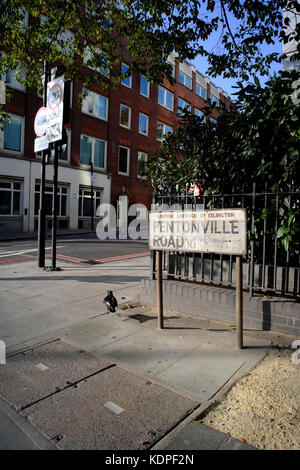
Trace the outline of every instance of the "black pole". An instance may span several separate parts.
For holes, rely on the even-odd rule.
[[[38,267],[45,268],[45,234],[46,230],[45,223],[45,207],[44,203],[45,199],[45,184],[46,164],[46,160],[47,150],[43,150],[42,153],[41,181],[40,190],[40,203],[38,215]],[[43,104],[46,108],[47,102],[47,84],[50,80],[47,61],[44,61],[44,85]]]
[[[94,231],[94,194],[93,177],[93,162],[90,163],[91,169],[91,231]]]
[[[57,204],[58,200],[57,196],[58,180],[58,142],[55,142],[54,145],[55,149],[54,154],[53,177],[53,193],[52,216],[52,270],[56,270],[56,242],[57,220]]]

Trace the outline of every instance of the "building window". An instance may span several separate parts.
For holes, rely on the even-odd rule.
[[[195,107],[195,115],[199,117],[204,117],[204,113],[199,109]]]
[[[210,100],[213,105],[214,103],[217,108],[219,106],[219,102],[218,98],[217,98],[213,95],[211,93],[210,98]]]
[[[125,86],[129,88],[133,87],[132,86],[132,78],[130,74],[128,77],[124,77],[121,79],[121,83]],[[122,74],[126,74],[129,69],[129,68],[126,64],[122,64]]]
[[[185,86],[190,89],[192,89],[192,79],[181,71],[179,71],[179,82]]]
[[[170,63],[171,62],[167,62],[168,66],[169,65],[171,69],[171,75],[174,79],[175,77],[175,65]]]
[[[86,48],[85,51],[83,61],[84,65],[90,69],[101,73],[105,76],[108,77],[109,73],[109,67],[107,57],[105,53],[100,50],[91,50],[90,48]],[[94,65],[99,63],[99,66]]]
[[[92,215],[96,216],[96,213],[97,209],[101,202],[101,190],[96,188],[94,188],[93,193],[93,202],[94,207],[93,214],[92,213],[92,192],[90,188],[86,188],[80,187],[79,189],[79,193],[78,216],[81,217],[89,217]]]
[[[3,131],[0,130],[0,148],[5,151],[14,153],[18,153],[22,154],[24,149],[24,117],[14,115],[10,115],[11,121],[10,123],[8,119],[5,120],[5,127]]]
[[[99,119],[102,119],[107,121],[108,117],[108,98],[93,91],[88,90],[83,87],[83,92],[87,94],[82,103],[82,112],[93,116]]]
[[[107,149],[106,141],[85,135],[82,134],[80,144],[80,163],[85,165],[89,165],[93,162],[94,167],[105,169],[106,167],[106,147]]]
[[[142,113],[139,113],[139,133],[144,135],[147,136],[148,134],[149,117],[146,115]]]
[[[130,149],[126,147],[123,146],[119,146],[119,156],[118,169],[118,173],[122,175],[129,176],[130,153]]]
[[[211,117],[209,117],[209,121],[212,125],[216,126],[217,124],[217,120],[215,118]]]
[[[168,90],[163,87],[159,85],[158,88],[158,103],[163,106],[172,111],[173,111],[174,103],[174,94]]]
[[[131,108],[121,103],[120,106],[120,126],[130,129],[131,127]]]
[[[19,71],[9,69],[8,68],[4,74],[3,73],[2,80],[11,88],[26,92],[26,90],[25,86],[24,86],[17,80],[25,78],[25,74]]]
[[[137,171],[137,178],[142,179],[146,179],[148,178],[144,175],[145,165],[148,159],[148,154],[144,152],[140,151],[138,152]]]
[[[141,75],[140,80],[140,94],[148,98],[149,98],[150,85],[145,76]]]
[[[64,217],[68,216],[68,188],[65,186],[58,186],[57,191],[57,198],[58,216]],[[48,217],[52,215],[53,199],[53,185],[45,185],[45,197],[44,201],[45,209],[45,213]],[[40,184],[35,184],[35,203],[34,212],[37,217],[40,205]]]
[[[191,104],[187,102],[181,98],[179,96],[178,101],[178,113],[181,114],[184,109],[186,109],[191,112]]]
[[[67,144],[63,146],[63,152],[58,156],[59,160],[66,161],[70,161],[71,149],[71,130],[65,128],[65,129],[67,136]]]
[[[196,82],[196,87],[195,91],[197,95],[198,95],[205,100],[206,98],[206,90],[197,83]]]
[[[164,136],[165,135],[173,132],[173,127],[164,123],[160,121],[158,121],[157,124],[157,140],[162,141]]]
[[[6,181],[0,180],[0,215],[13,216],[21,216],[21,182]]]

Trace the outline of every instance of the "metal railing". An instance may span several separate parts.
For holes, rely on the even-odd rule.
[[[293,224],[300,223],[299,219],[300,211],[300,191],[296,190],[289,186],[287,191],[282,191],[278,188],[269,189],[267,183],[257,191],[256,183],[253,183],[251,190],[238,192],[233,189],[231,193],[208,195],[202,194],[196,197],[187,194],[160,195],[155,197],[156,210],[168,210],[170,207],[181,210],[185,208],[194,209],[246,208],[247,212],[248,247],[248,255],[243,257],[243,287],[249,290],[250,296],[255,291],[275,293],[284,296],[292,296],[296,297],[300,295],[300,266],[299,243],[295,235],[289,242],[285,249],[282,242],[283,237],[278,237],[278,231],[284,222],[288,224],[294,214]],[[215,254],[174,252],[163,252],[163,268],[169,279],[178,279],[235,288],[235,256]],[[150,277],[154,278],[155,272],[155,258],[152,253]]]

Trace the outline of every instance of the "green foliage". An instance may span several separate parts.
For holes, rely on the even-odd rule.
[[[152,182],[153,189],[156,194],[164,193],[185,192],[192,182],[197,180],[204,191],[204,195],[223,194],[230,193],[234,186],[234,193],[251,192],[253,183],[263,189],[267,182],[269,192],[295,190],[300,191],[300,159],[299,106],[293,98],[293,84],[298,76],[296,72],[282,72],[277,76],[272,77],[263,89],[257,81],[244,87],[240,84],[238,95],[239,100],[236,106],[236,112],[228,111],[224,107],[219,109],[218,124],[214,125],[186,112],[182,118],[178,132],[167,135],[161,148],[147,164],[146,171]],[[287,251],[292,241],[297,253],[299,250],[299,204],[295,205],[285,198],[280,197],[278,231],[272,235],[278,238]],[[265,218],[275,218],[273,211],[268,212],[264,209],[257,208],[258,214],[256,224],[257,234]],[[269,198],[269,204],[275,206],[275,198]],[[204,112],[207,116],[210,112],[209,105]]]

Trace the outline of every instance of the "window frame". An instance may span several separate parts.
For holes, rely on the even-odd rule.
[[[137,179],[143,180],[147,180],[147,176],[143,176],[139,174],[139,161],[142,154],[146,156],[146,158],[145,162],[149,161],[148,160],[148,153],[143,151],[138,150],[140,151],[138,151],[137,166]]]
[[[23,213],[23,205],[22,207],[23,199],[22,197],[23,193],[23,181],[15,179],[6,179],[5,177],[0,179],[0,193],[2,192],[9,191],[11,195],[10,208],[10,214],[0,214],[0,218],[3,217],[22,217]],[[14,198],[14,193],[19,193],[19,214],[14,214],[13,212]],[[10,188],[4,188],[1,187],[1,183],[10,184]],[[20,184],[20,189],[15,189],[14,186],[15,183]]]
[[[91,155],[91,161],[93,164],[94,169],[97,169],[106,171],[107,165],[107,141],[99,137],[97,137],[91,136],[85,133],[81,133],[80,136],[80,142],[81,144],[81,139],[82,137],[86,137],[91,140],[92,144]],[[94,162],[95,160],[95,145],[96,141],[99,141],[104,143],[104,166],[102,167],[96,166]],[[80,166],[85,167],[90,169],[91,165],[86,163],[82,163],[80,160]],[[80,153],[80,159],[81,157],[81,151]]]
[[[8,155],[13,155],[18,154],[16,155],[23,156],[24,154],[24,150],[25,128],[25,116],[21,116],[16,114],[10,113],[10,118],[20,120],[21,126],[20,150],[9,149],[5,148],[5,130],[0,128],[0,152]],[[8,124],[10,124],[9,121]]]
[[[144,136],[148,136],[149,130],[149,115],[146,114],[142,112],[139,112],[139,134]],[[147,117],[146,118],[146,131],[145,133],[141,131],[140,126],[140,120],[141,116]]]
[[[190,90],[192,90],[193,86],[193,81],[192,77],[191,77],[186,74],[181,70],[179,70],[179,83],[180,83]],[[189,87],[187,83],[189,79],[191,87],[190,85]],[[182,81],[181,79],[182,76]]]
[[[122,127],[126,129],[131,130],[131,117],[132,111],[131,107],[124,103],[120,103],[120,117],[119,121],[120,127]],[[121,123],[121,108],[122,106],[126,108],[128,108],[129,112],[128,122],[128,126],[125,125]]]
[[[83,92],[87,91],[88,93],[85,98],[82,102],[81,111],[84,114],[106,122],[108,121],[109,101],[108,97],[104,95],[88,89],[83,87],[82,92]],[[105,99],[105,117],[99,116],[96,112],[96,102],[99,97]],[[84,104],[86,100],[87,100],[89,95],[93,95],[93,111],[91,112],[84,110]]]
[[[160,85],[158,85],[158,104],[162,106],[171,111],[174,111],[174,93],[169,90],[166,88]],[[170,108],[166,105],[167,101],[166,96],[167,98],[167,93],[171,93],[170,94],[172,97],[172,108]],[[164,102],[163,104],[159,102],[159,92],[160,88],[163,92],[164,96]]]
[[[121,84],[127,88],[131,89],[132,87],[132,75],[130,75],[126,78],[121,78]],[[126,71],[130,68],[129,67],[127,64],[123,63],[122,62],[121,69],[122,74],[128,72]],[[125,71],[123,71],[123,66],[126,67],[127,70]],[[129,84],[123,81],[125,80],[129,80]]]
[[[141,75],[140,78],[140,94],[145,97],[148,98],[150,97],[150,84],[149,82],[144,75]],[[144,83],[146,84],[147,88],[147,92],[148,93],[144,94],[141,89],[142,87],[142,80],[144,77]]]
[[[196,83],[195,92],[197,95],[198,96],[205,100],[206,100],[207,92],[197,81]],[[201,88],[199,89],[200,93],[197,92],[197,87]],[[202,95],[202,91],[204,92],[204,96]]]
[[[183,97],[178,96],[178,105],[177,112],[178,114],[182,114],[182,110],[186,109],[187,107],[190,112],[192,111],[192,107],[191,103],[188,102],[182,98]],[[180,100],[186,104],[187,105],[189,105],[183,107],[179,105],[179,100]]]
[[[118,174],[122,176],[129,176],[130,174],[130,147],[124,146],[126,145],[119,144],[118,155]],[[120,149],[122,148],[127,150],[127,172],[121,172],[119,168],[120,168]]]
[[[88,218],[92,216],[90,215],[83,215],[83,202],[84,198],[91,199],[91,195],[84,194],[85,191],[91,193],[92,191],[91,192],[92,187],[87,187],[83,185],[79,185],[78,198],[78,218],[82,219],[83,218]],[[93,216],[96,217],[97,207],[97,200],[101,202],[103,195],[103,188],[95,187],[93,187],[93,196],[94,208],[94,212]],[[99,197],[98,198],[97,193],[101,193]],[[79,213],[80,211],[80,206],[81,208],[81,213]],[[80,205],[80,200],[82,201]]]
[[[165,127],[167,126],[171,128],[172,130],[171,132],[170,130],[170,133],[174,131],[174,128],[170,125],[166,123],[162,122],[164,121],[157,120],[157,124],[156,129],[158,129],[158,124],[162,124],[163,126],[163,134],[161,140],[157,135],[157,130],[156,133],[156,140],[160,142],[162,142],[164,138],[165,135],[169,133],[169,132],[165,132]]]

